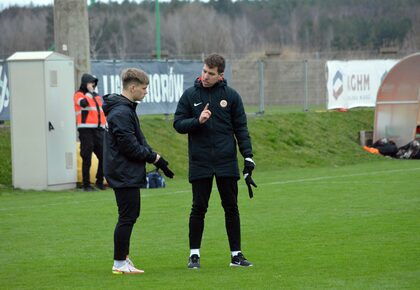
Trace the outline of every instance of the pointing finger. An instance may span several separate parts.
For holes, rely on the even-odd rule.
[[[203,110],[204,112],[204,110],[208,110],[209,103],[207,103]]]

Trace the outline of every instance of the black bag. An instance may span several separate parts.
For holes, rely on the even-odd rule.
[[[158,169],[156,169],[152,171],[147,173],[146,176],[147,184],[147,188],[162,188],[166,187],[166,183],[164,178],[160,173]]]
[[[395,157],[398,151],[398,147],[396,145],[392,140],[388,140],[387,138],[383,138],[373,143],[372,147],[376,148],[378,150],[381,155]]]
[[[396,158],[403,159],[420,159],[420,145],[419,141],[415,140],[414,140],[399,148],[398,152],[396,154]]]

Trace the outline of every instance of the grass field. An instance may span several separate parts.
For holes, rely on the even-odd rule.
[[[280,113],[278,107],[274,107],[278,112],[261,116],[250,115],[248,121],[250,134],[252,138],[254,158],[258,166],[267,170],[287,169],[293,167],[305,168],[310,167],[330,167],[354,164],[381,159],[382,158],[362,150],[359,144],[359,130],[372,130],[374,110],[355,110],[345,113],[334,112]],[[141,123],[143,131],[151,146],[169,161],[171,169],[179,176],[187,176],[187,136],[176,133],[172,125],[172,117],[154,115],[152,116],[141,116]],[[0,187],[8,187],[12,185],[12,170],[10,127],[0,128]],[[241,163],[244,158],[240,157]]]
[[[142,191],[142,212],[132,236],[131,256],[135,263],[146,271],[145,275],[115,276],[111,274],[113,242],[112,238],[116,217],[116,207],[112,191],[88,193],[79,191],[55,192],[14,191],[9,188],[0,188],[0,289],[420,289],[420,164],[416,161],[375,160],[370,162],[351,166],[285,169],[267,172],[257,167],[254,179],[258,185],[254,199],[249,200],[243,181],[240,181],[240,205],[242,222],[243,252],[256,266],[246,269],[230,268],[228,244],[224,227],[223,214],[217,192],[213,192],[207,217],[201,254],[202,267],[199,271],[186,269],[188,250],[187,227],[191,198],[190,187],[183,177],[168,181],[168,188]]]

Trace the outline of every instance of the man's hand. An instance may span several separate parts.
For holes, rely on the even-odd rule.
[[[154,163],[154,164],[158,169],[162,169],[162,170],[166,177],[173,178],[174,174],[168,167],[168,163],[169,164],[164,158],[160,156],[160,157],[157,162]]]
[[[199,123],[202,124],[206,122],[211,116],[211,111],[208,109],[209,103],[207,103],[200,115],[199,119]]]
[[[254,169],[256,165],[252,158],[248,157],[246,157],[244,163],[244,168],[243,172],[245,181],[248,188],[249,196],[251,199],[253,196],[253,191],[251,185],[255,187],[257,187],[257,186],[253,180],[252,177],[252,172]]]

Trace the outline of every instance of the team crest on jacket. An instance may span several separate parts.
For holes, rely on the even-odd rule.
[[[221,100],[220,102],[220,106],[223,108],[225,108],[227,105],[227,101],[225,100]]]

